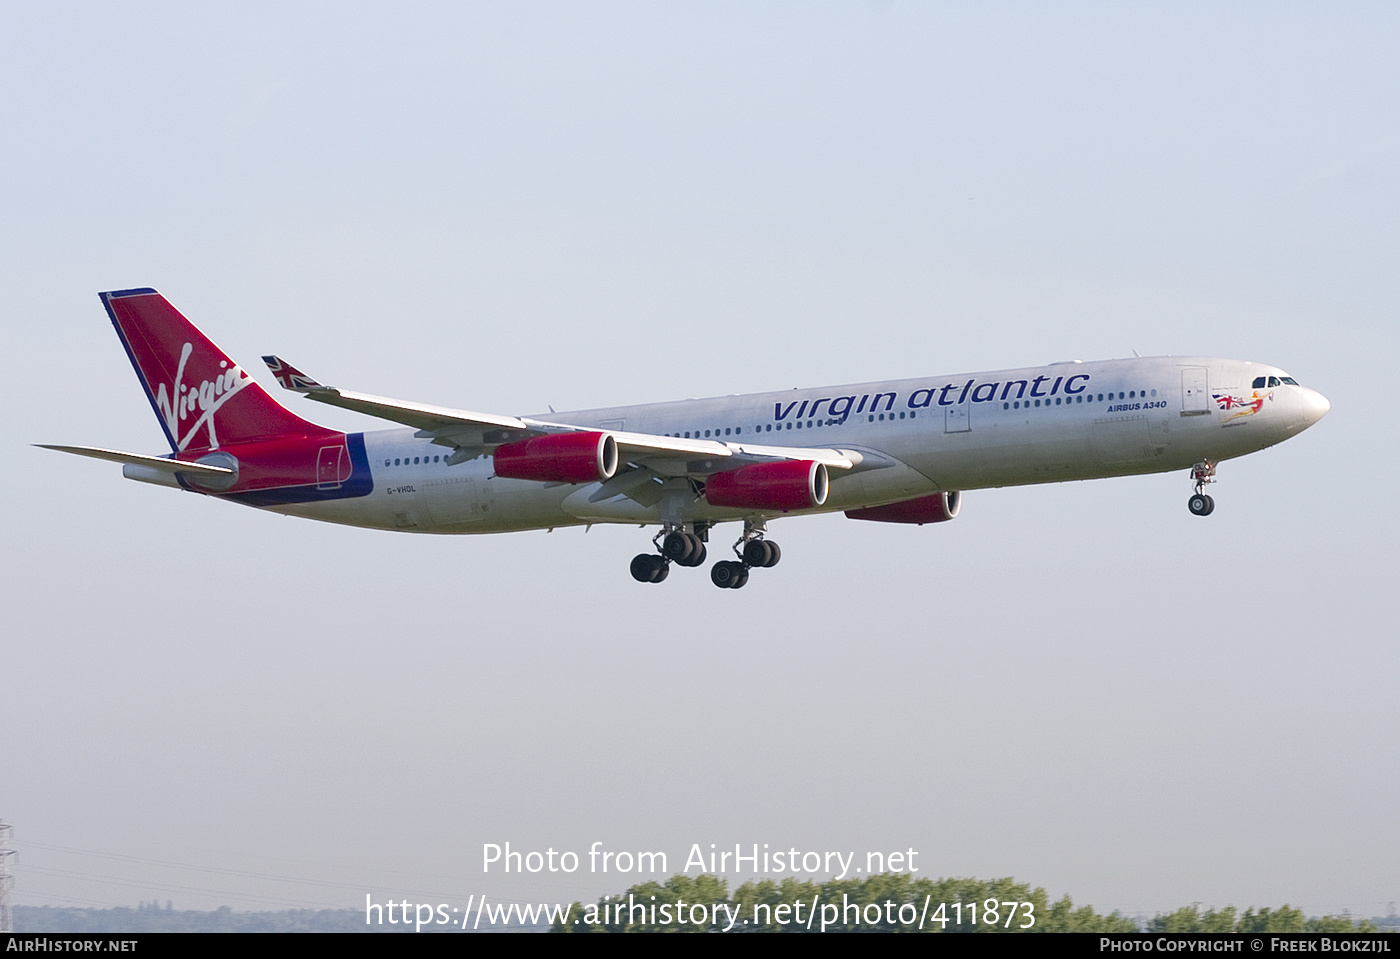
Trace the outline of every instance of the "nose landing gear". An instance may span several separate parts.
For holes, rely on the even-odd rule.
[[[1216,462],[1208,460],[1204,460],[1193,467],[1192,475],[1195,483],[1195,492],[1188,501],[1188,508],[1193,515],[1202,516],[1210,515],[1216,507],[1213,498],[1204,492],[1206,485],[1215,482]]]

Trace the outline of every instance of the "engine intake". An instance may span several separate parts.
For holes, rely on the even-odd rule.
[[[611,434],[600,432],[583,432],[546,435],[497,447],[494,456],[495,475],[505,478],[567,483],[588,483],[609,479],[616,473],[619,459],[616,441]]]
[[[828,474],[824,464],[812,461],[785,461],[757,464],[711,475],[706,482],[705,495],[709,505],[785,512],[812,508],[825,504],[829,483]]]

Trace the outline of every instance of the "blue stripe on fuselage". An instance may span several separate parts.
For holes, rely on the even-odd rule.
[[[348,480],[333,488],[323,488],[316,484],[226,494],[223,498],[255,507],[267,507],[303,503],[323,502],[369,495],[373,491],[374,485],[366,451],[363,433],[346,434],[346,444],[351,458],[352,472]]]

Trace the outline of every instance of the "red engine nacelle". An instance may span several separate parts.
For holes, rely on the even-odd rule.
[[[936,494],[877,507],[844,511],[847,518],[880,522],[922,525],[950,520],[959,513],[961,492],[953,491]]]
[[[495,473],[498,477],[549,482],[586,483],[609,479],[615,474],[619,460],[616,441],[611,434],[599,432],[582,432],[546,435],[497,447],[494,456]]]
[[[822,505],[826,501],[829,482],[826,467],[815,461],[784,461],[751,465],[732,471],[713,474],[706,481],[705,495],[709,505],[785,512],[811,508]]]

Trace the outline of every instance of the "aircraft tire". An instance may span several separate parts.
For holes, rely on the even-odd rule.
[[[1202,516],[1210,515],[1213,511],[1215,505],[1212,497],[1205,494],[1194,494],[1188,502],[1188,508],[1193,515]]]
[[[688,561],[695,551],[693,542],[689,535],[681,531],[670,532],[662,541],[661,552],[667,558],[683,565],[689,565]]]
[[[711,578],[714,585],[720,588],[733,588],[743,568],[742,564],[734,561],[721,561],[712,566]]]
[[[781,556],[781,551],[777,543],[770,541],[765,541],[768,549],[769,556],[765,563],[763,564],[765,568],[771,568],[777,565]]]
[[[743,552],[744,563],[750,567],[766,567],[771,556],[771,549],[765,541],[757,539],[751,539],[745,546]]]
[[[634,579],[642,583],[650,582],[653,572],[650,554],[638,554],[630,563],[630,572]]]

